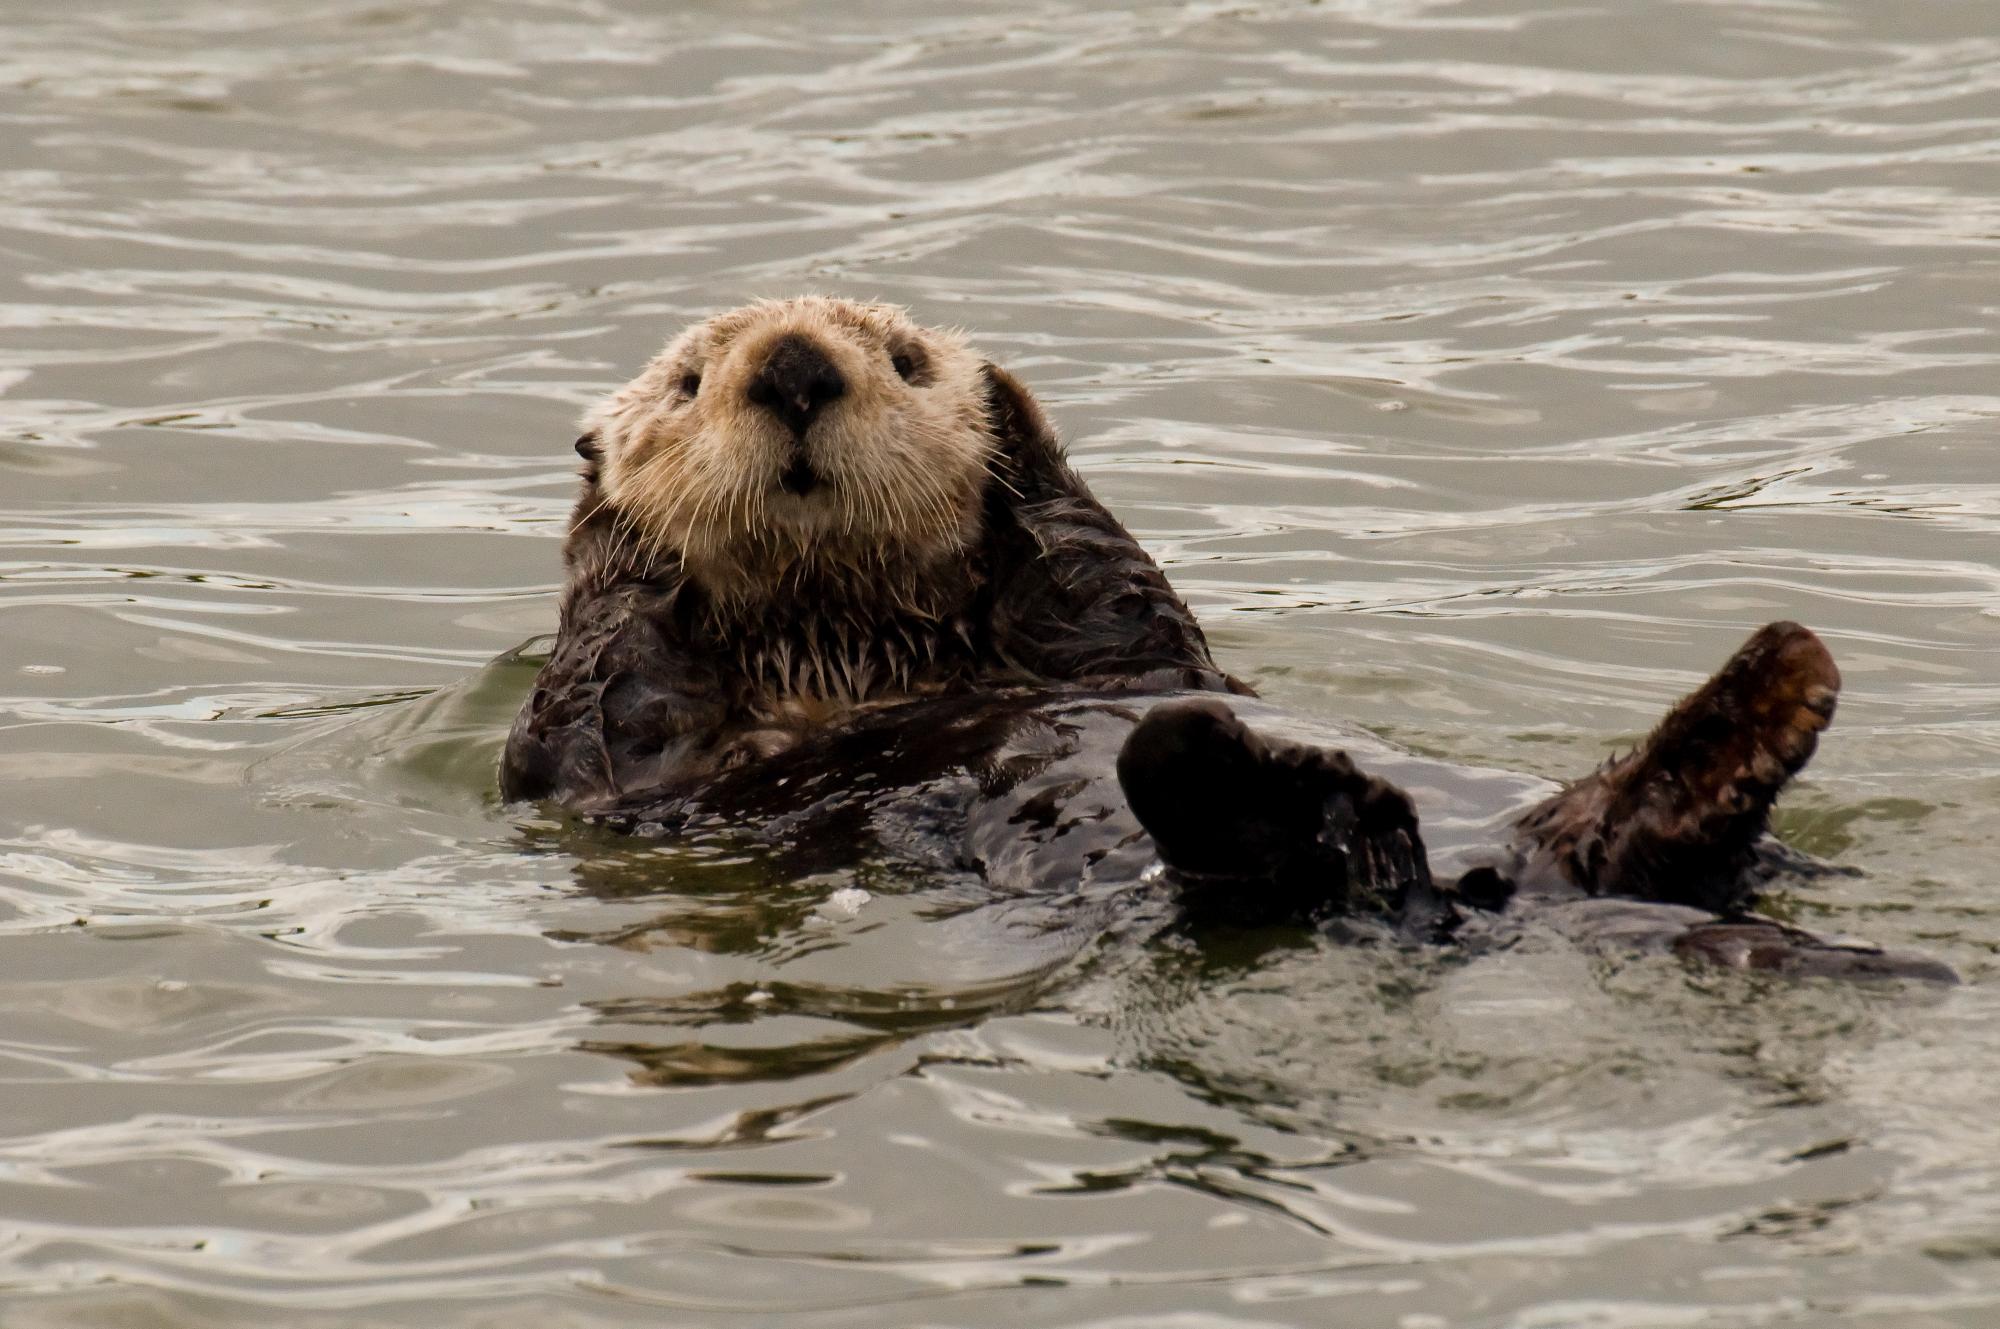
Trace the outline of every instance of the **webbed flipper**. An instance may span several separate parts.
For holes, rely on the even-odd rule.
[[[1817,635],[1793,622],[1776,622],[1758,631],[1703,686],[1679,702],[1640,745],[1531,810],[1517,823],[1518,849],[1529,871],[1552,868],[1587,893],[1683,904],[1725,914],[1745,906],[1754,890],[1757,848],[1777,794],[1810,757],[1834,710],[1841,676]]]

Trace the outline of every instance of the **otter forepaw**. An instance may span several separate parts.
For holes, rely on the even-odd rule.
[[[1404,792],[1357,769],[1345,753],[1268,738],[1252,730],[1218,701],[1194,700],[1162,704],[1150,711],[1123,744],[1116,770],[1129,805],[1152,837],[1165,863],[1182,880],[1184,904],[1190,911],[1241,924],[1316,919],[1367,906],[1388,914],[1399,912],[1412,888],[1429,888],[1431,878],[1414,808]]]

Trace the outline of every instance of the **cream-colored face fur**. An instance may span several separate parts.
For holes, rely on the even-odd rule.
[[[681,334],[636,378],[587,415],[583,426],[599,440],[603,500],[649,559],[677,554],[690,575],[717,594],[753,599],[812,574],[888,575],[908,580],[960,553],[977,536],[981,496],[992,446],[981,361],[955,333],[922,328],[893,306],[805,297],[753,304],[710,318]],[[841,389],[798,431],[757,384],[789,344],[795,356],[801,342],[831,365]]]

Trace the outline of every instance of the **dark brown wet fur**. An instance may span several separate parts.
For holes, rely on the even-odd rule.
[[[1288,742],[1254,731],[1225,699],[1251,691],[1216,667],[1196,619],[1148,555],[1075,474],[1032,396],[1006,372],[985,365],[966,422],[990,443],[967,545],[941,568],[846,552],[836,564],[805,558],[751,603],[710,588],[607,499],[605,446],[590,434],[578,441],[584,480],[565,551],[567,577],[557,643],[509,737],[500,779],[506,797],[542,799],[625,826],[670,829],[703,818],[790,837],[821,859],[843,838],[904,860],[964,871],[1009,898],[1091,899],[1128,913],[1161,862],[1185,919],[1241,925],[1372,917],[1406,940],[1434,941],[1537,909],[1578,936],[1727,966],[1794,975],[1945,978],[1935,962],[1829,941],[1747,912],[1771,851],[1765,831],[1774,798],[1808,759],[1832,714],[1840,677],[1819,639],[1793,622],[1764,627],[1638,747],[1528,811],[1495,861],[1437,889],[1411,798],[1334,749]],[[1104,928],[1109,914],[1071,912],[1064,929]]]
[[[1755,633],[1707,683],[1681,701],[1637,748],[1569,786],[1519,821],[1524,883],[1537,872],[1552,872],[1589,894],[1652,900],[1728,913],[1747,904],[1758,842],[1766,832],[1771,806],[1788,780],[1808,761],[1833,714],[1841,678],[1826,648],[1812,632],[1794,622],[1776,622]]]
[[[1359,770],[1344,752],[1257,735],[1220,700],[1171,701],[1149,711],[1120,749],[1116,770],[1129,807],[1149,832],[1190,913],[1225,916],[1240,925],[1255,921],[1318,921],[1339,912],[1404,917],[1432,884],[1415,808],[1404,791]]]
[[[776,604],[739,608],[708,594],[674,559],[651,557],[603,493],[598,448],[587,436],[578,442],[583,481],[564,555],[567,575],[556,648],[511,733],[502,765],[502,794],[593,809],[648,786],[697,783],[738,762],[757,759],[810,727],[816,707],[832,715],[875,700],[918,698],[977,688],[1019,686],[1249,692],[1216,667],[1196,619],[1151,559],[1069,466],[1053,431],[1027,391],[1005,370],[987,367],[986,423],[996,442],[979,537],[961,562],[908,588],[845,567],[787,585]]]

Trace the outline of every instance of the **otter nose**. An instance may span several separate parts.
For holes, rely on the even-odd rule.
[[[778,341],[746,390],[747,400],[771,412],[791,430],[795,437],[801,437],[826,404],[843,396],[848,386],[838,370],[818,347],[805,338],[791,333]]]

